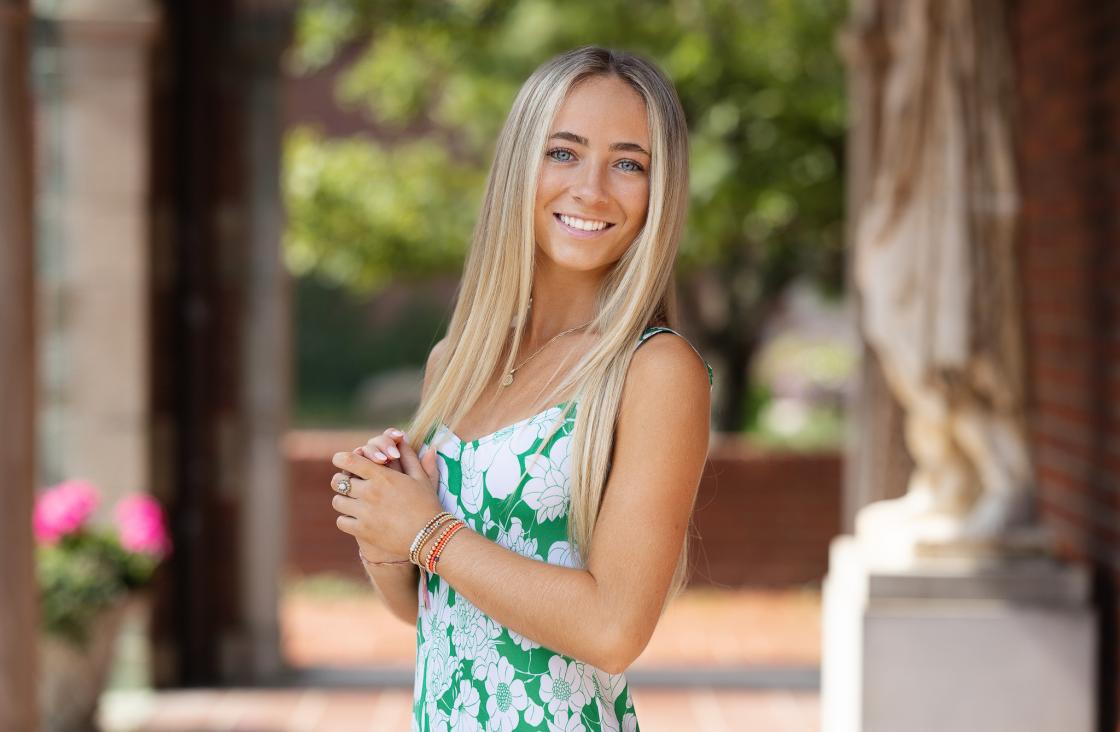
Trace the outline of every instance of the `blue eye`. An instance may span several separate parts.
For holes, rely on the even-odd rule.
[[[555,148],[548,151],[546,154],[553,159],[559,162],[570,162],[574,155],[571,150],[564,148]],[[571,157],[563,159],[557,157],[557,155],[567,155]]]
[[[619,165],[628,164],[634,167],[625,169],[629,172],[640,172],[644,171],[644,167],[635,161],[630,159],[627,159],[620,161]]]

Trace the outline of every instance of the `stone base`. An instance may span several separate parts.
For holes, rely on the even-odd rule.
[[[821,683],[822,732],[1092,732],[1095,728],[1095,680],[1096,618],[1089,601],[1089,577],[1087,567],[1064,565],[1053,560],[1013,560],[980,564],[932,561],[901,571],[878,569],[854,536],[835,537],[830,548],[830,568],[823,589],[823,653]]]

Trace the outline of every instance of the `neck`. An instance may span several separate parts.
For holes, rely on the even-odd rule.
[[[535,275],[532,290],[532,302],[529,310],[524,339],[531,346],[539,346],[563,331],[587,325],[595,316],[596,299],[601,280],[597,277],[592,278],[583,273],[569,271],[560,276],[549,276],[539,272]]]

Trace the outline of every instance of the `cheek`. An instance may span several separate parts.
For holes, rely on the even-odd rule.
[[[648,184],[644,184],[625,191],[620,194],[620,199],[627,216],[628,228],[640,228],[644,222],[648,211],[648,201],[649,195]]]

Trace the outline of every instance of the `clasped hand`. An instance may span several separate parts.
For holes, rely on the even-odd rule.
[[[339,514],[335,523],[340,530],[355,537],[364,556],[371,561],[384,561],[406,559],[413,539],[429,520],[443,509],[437,497],[439,479],[435,447],[430,445],[421,459],[398,430],[391,428],[350,452],[337,452],[332,458],[332,464],[343,472],[335,473],[331,480],[332,490],[343,476],[349,478],[351,489],[349,495],[334,494],[331,505]],[[397,460],[391,459],[395,452]]]

